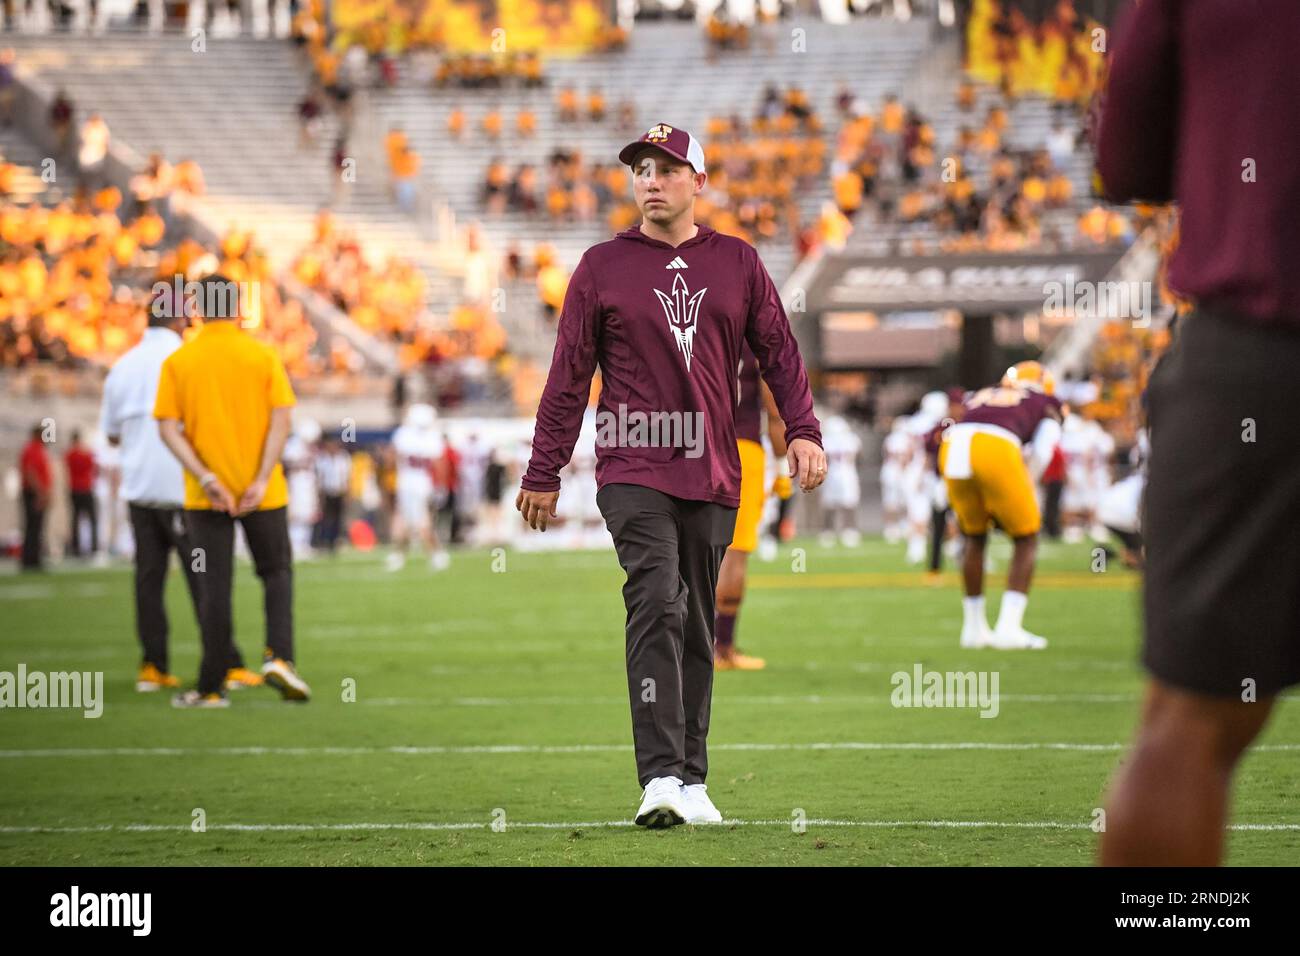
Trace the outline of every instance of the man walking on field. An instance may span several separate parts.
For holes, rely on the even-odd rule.
[[[602,387],[597,416],[597,500],[625,573],[626,659],[638,777],[645,790],[635,823],[655,827],[723,820],[706,793],[707,739],[712,691],[715,597],[720,561],[733,536],[741,475],[735,428],[739,362],[743,343],[750,345],[785,423],[791,472],[806,493],[819,486],[827,469],[807,375],[775,286],[752,245],[694,223],[694,203],[707,181],[702,147],[687,131],[659,123],[619,153],[620,160],[631,167],[641,223],[586,251],[573,275],[564,300],[553,361],[539,409],[531,458],[516,504],[529,526],[544,531],[556,515],[560,469],[568,462],[580,429],[595,367],[602,368]]]

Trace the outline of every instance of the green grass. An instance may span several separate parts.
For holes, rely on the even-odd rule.
[[[509,554],[505,573],[494,573],[487,552],[458,553],[449,572],[432,576],[419,561],[392,575],[368,556],[301,564],[296,579],[298,660],[316,696],[306,707],[281,703],[269,689],[235,692],[228,712],[175,712],[164,695],[135,694],[130,575],[124,568],[0,578],[0,670],[103,670],[106,704],[100,720],[57,709],[0,711],[0,864],[108,865],[179,864],[957,864],[1086,865],[1095,851],[1092,811],[1133,730],[1142,680],[1136,664],[1138,579],[1118,567],[1093,575],[1088,548],[1045,545],[1026,623],[1053,642],[1045,653],[962,651],[957,645],[960,609],[955,578],[931,588],[902,564],[901,549],[870,540],[857,550],[808,548],[806,573],[792,573],[788,548],[774,565],[755,562],[739,634],[743,648],[769,658],[766,672],[718,674],[713,712],[710,793],[733,826],[650,832],[598,824],[629,820],[638,802],[622,652],[621,574],[611,553]],[[995,720],[973,710],[892,708],[890,675],[918,664],[929,670],[997,670],[1003,697]],[[1248,756],[1238,777],[1236,822],[1300,823],[1300,766],[1293,751],[1267,749]],[[1296,861],[1300,832],[1234,831],[1229,862],[1280,865]],[[175,672],[190,681],[197,671],[197,634],[179,576],[174,574],[168,592]],[[246,565],[236,584],[236,637],[250,661],[260,656],[260,588]],[[804,743],[1093,744],[1099,749],[806,749]],[[1283,704],[1261,743],[1300,744],[1300,714]],[[1008,548],[999,541],[990,605],[994,614]],[[175,754],[104,753],[108,749],[176,748]],[[16,755],[12,751],[71,749],[92,754]],[[296,830],[241,830],[230,826],[303,824]],[[190,831],[195,808],[206,812],[207,832]],[[935,821],[998,823],[1018,826],[948,827]],[[356,703],[341,700],[346,678],[356,680]],[[800,809],[809,822],[801,834],[789,822]],[[269,753],[221,753],[222,748],[271,748]],[[504,833],[489,828],[497,809],[504,811]]]

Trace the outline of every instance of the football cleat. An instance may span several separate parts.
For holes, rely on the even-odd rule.
[[[264,681],[263,677],[252,670],[242,667],[228,669],[225,680],[226,690],[240,689],[250,687],[257,687],[262,685]]]
[[[766,663],[765,659],[747,655],[733,647],[728,649],[715,648],[715,670],[723,671],[728,670],[735,670],[752,671],[765,669]]]
[[[221,709],[230,707],[228,698],[223,694],[219,693],[201,694],[196,690],[192,689],[176,695],[172,699],[171,703],[174,708],[189,709]]]
[[[261,671],[264,682],[278,691],[284,700],[290,701],[305,702],[310,699],[310,688],[304,680],[298,676],[292,662],[272,656],[269,649]]]
[[[723,822],[722,816],[707,794],[707,787],[703,784],[696,784],[682,786],[682,795],[686,810],[685,823],[697,825],[702,824],[719,824]]]
[[[655,778],[649,781],[644,790],[643,799],[635,819],[635,825],[653,828],[666,828],[686,822],[687,809],[682,791],[682,781],[674,776]]]
[[[137,675],[136,688],[137,692],[154,692],[165,688],[170,689],[179,688],[180,684],[179,678],[164,672],[151,663],[144,663]]]

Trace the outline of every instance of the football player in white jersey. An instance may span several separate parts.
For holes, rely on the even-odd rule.
[[[1065,416],[1059,447],[1065,463],[1065,480],[1061,498],[1063,538],[1066,542],[1077,543],[1083,540],[1086,529],[1091,526],[1095,504],[1091,497],[1091,484],[1095,473],[1092,462],[1094,446],[1086,421],[1077,413],[1071,412]]]
[[[908,416],[899,416],[893,420],[890,430],[884,440],[882,449],[883,459],[880,475],[882,494],[883,530],[885,540],[892,544],[901,540],[905,530],[906,503],[903,485],[903,476],[912,448],[908,435]]]
[[[281,457],[289,492],[288,515],[289,537],[295,560],[308,560],[313,556],[312,541],[312,530],[319,516],[319,498],[315,463],[316,445],[321,435],[321,426],[314,420],[305,418],[297,420],[293,432],[286,441]]]
[[[449,556],[439,543],[431,514],[434,492],[433,467],[445,452],[444,442],[437,430],[437,412],[431,405],[415,403],[409,407],[403,423],[394,432],[392,441],[397,460],[396,493],[396,508],[399,520],[387,562],[390,572],[403,569],[411,538],[418,537],[433,570],[438,571],[450,566]]]
[[[1094,540],[1105,541],[1109,537],[1099,515],[1100,504],[1113,483],[1112,461],[1115,451],[1115,440],[1097,420],[1090,420],[1087,425],[1091,443],[1089,493],[1093,522],[1090,528],[1090,535]]]
[[[1124,544],[1123,563],[1129,568],[1140,569],[1142,564],[1141,505],[1146,485],[1146,461],[1149,444],[1146,429],[1140,429],[1131,456],[1134,471],[1125,478],[1111,485],[1102,495],[1098,509],[1098,521]]]
[[[559,523],[559,533],[549,543],[553,549],[595,547],[609,538],[604,532],[604,524],[596,504],[597,487],[595,471],[597,430],[594,410],[588,409],[584,416],[582,426],[569,462],[561,471],[561,487],[557,507],[558,513],[563,516]]]
[[[919,411],[909,419],[908,431],[911,453],[904,473],[907,514],[907,563],[918,566],[924,561],[939,477],[929,465],[926,450],[926,443],[930,433],[948,413],[949,404],[947,395],[939,390],[923,395]]]
[[[833,543],[837,534],[841,543],[848,547],[854,547],[862,540],[858,525],[861,496],[858,462],[861,451],[861,441],[844,418],[834,414],[823,425],[823,447],[828,459],[828,472],[822,488],[821,500],[826,522],[822,540],[825,545]]]

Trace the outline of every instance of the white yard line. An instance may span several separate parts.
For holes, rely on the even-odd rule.
[[[626,706],[626,697],[614,696],[541,696],[516,698],[474,697],[432,698],[393,697],[361,698],[357,703],[373,706],[524,707],[604,704]],[[728,703],[782,706],[801,704],[825,705],[888,704],[891,700],[890,695],[769,695],[759,696],[722,694],[715,697],[715,705]],[[1140,695],[1132,693],[1094,694],[1031,695],[999,694],[999,702],[1045,703],[1131,703],[1140,699]]]
[[[633,750],[629,744],[581,744],[561,745],[504,744],[463,746],[388,746],[287,747],[282,746],[206,747],[167,747],[41,748],[0,750],[0,759],[195,756],[234,756],[487,755],[583,753],[624,753]],[[1128,746],[1120,743],[1031,742],[842,742],[779,743],[713,743],[709,748],[715,751],[1029,751],[1119,752]],[[1251,752],[1300,752],[1300,744],[1271,744],[1252,747]]]
[[[1084,821],[1008,821],[918,820],[782,819],[762,820],[726,819],[722,827],[793,827],[797,823],[804,828],[823,827],[888,829],[1009,829],[1090,830],[1091,824]],[[435,831],[491,830],[492,821],[467,821],[463,822],[442,822],[239,824],[207,824],[207,831],[233,832]],[[89,826],[0,826],[0,834],[62,834],[164,832],[188,832],[192,827],[187,824],[106,824]],[[554,822],[520,822],[505,820],[505,831],[517,829],[564,830],[630,828],[634,826],[631,820]],[[1243,831],[1300,831],[1300,823],[1243,823],[1229,825],[1228,829]]]

